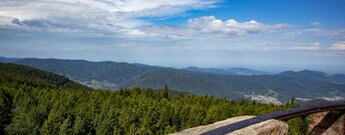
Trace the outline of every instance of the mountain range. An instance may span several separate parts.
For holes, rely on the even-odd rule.
[[[305,70],[296,72],[292,71],[288,71],[273,75],[266,74],[262,72],[249,69],[240,68],[220,69],[207,69],[192,67],[182,69],[178,69],[166,67],[152,66],[141,64],[133,64],[122,62],[113,62],[109,61],[97,62],[93,62],[82,60],[45,59],[29,58],[17,59],[1,57],[0,62],[20,64],[25,65],[58,74],[91,87],[101,89],[111,89],[116,90],[122,88],[137,87],[161,89],[166,84],[173,90],[182,91],[199,95],[209,95],[234,99],[251,99],[269,103],[280,104],[287,101],[293,96],[301,100],[321,99],[336,100],[340,100],[345,98],[345,78],[343,74],[328,75],[328,74],[318,71]]]
[[[196,72],[212,73],[219,74],[224,74],[241,75],[260,75],[267,74],[269,73],[254,70],[245,68],[237,67],[224,69],[216,68],[206,68],[190,67],[186,67],[188,68],[183,68],[183,70],[191,71]]]

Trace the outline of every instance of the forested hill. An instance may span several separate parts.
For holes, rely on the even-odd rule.
[[[345,76],[344,74],[340,74],[330,75],[323,72],[317,71],[307,70],[304,70],[296,72],[292,71],[288,71],[277,74],[280,76],[283,76],[293,78],[307,79],[310,80],[323,81],[333,83],[341,84],[345,84]]]
[[[62,75],[73,80],[93,88],[108,89],[113,89],[118,90],[122,88],[130,88],[138,86],[142,88],[151,88],[160,89],[167,83],[172,90],[185,91],[193,94],[202,95],[210,95],[220,97],[225,97],[233,99],[253,99],[268,103],[283,103],[288,101],[293,95],[298,99],[304,100],[319,99],[336,100],[345,98],[345,85],[337,82],[341,82],[341,75],[337,75],[331,78],[325,79],[330,76],[325,76],[320,79],[314,79],[305,75],[299,76],[286,74],[270,75],[243,75],[221,74],[205,72],[196,72],[178,69],[163,67],[151,66],[139,64],[133,64],[121,62],[112,62],[108,61],[100,62],[93,62],[82,60],[45,59],[26,58],[13,61],[13,59],[5,59],[5,61],[11,61],[17,64],[21,64]]]
[[[62,76],[54,74],[49,72],[36,69],[35,69],[31,67],[21,65],[6,63],[0,63],[0,74],[1,78],[0,78],[2,82],[10,81],[14,82],[15,81],[19,83],[19,82],[26,83],[30,82],[44,84],[48,85],[52,87],[58,87],[70,89],[77,89],[81,88],[86,89],[92,89],[85,86],[68,79]]]
[[[249,115],[257,115],[297,106],[293,103],[280,106],[244,101],[232,101],[225,99],[220,99],[210,96],[191,96],[185,95],[173,96],[169,95],[169,88],[166,86],[163,92],[157,92],[152,89],[142,89],[138,88],[128,89],[122,89],[118,91],[90,90],[76,83],[69,81],[62,86],[58,85],[66,79],[61,76],[20,65],[8,64],[0,64],[0,134],[32,134],[36,135],[41,134],[88,134],[92,135],[97,134],[107,135],[116,134],[126,134],[130,135],[137,134],[164,134],[176,132],[188,128],[206,124],[236,116]],[[299,134],[306,133],[307,125],[306,121],[299,119],[293,119],[289,121],[289,127],[290,133]]]

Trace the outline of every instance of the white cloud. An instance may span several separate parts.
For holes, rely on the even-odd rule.
[[[224,21],[217,19],[213,16],[203,16],[205,17],[193,18],[189,19],[187,23],[189,25],[167,26],[160,26],[148,25],[144,27],[138,28],[144,32],[146,36],[154,37],[158,37],[162,39],[169,39],[173,40],[175,39],[180,40],[185,39],[194,40],[198,40],[198,39],[202,40],[206,38],[210,41],[211,39],[224,38],[234,38],[245,37],[253,35],[260,35],[264,33],[271,33],[281,31],[292,26],[285,24],[274,24],[272,25],[260,23],[253,20],[246,22],[241,23],[233,19],[228,20],[224,22]]]
[[[28,1],[24,0],[5,0],[0,2],[0,24],[16,28],[21,27],[25,30],[56,32],[76,32],[100,34],[121,36],[125,35],[130,36],[141,36],[162,37],[172,39],[181,39],[193,37],[202,33],[211,33],[215,35],[220,35],[225,37],[234,36],[242,36],[247,34],[276,31],[291,26],[286,24],[274,24],[272,25],[260,23],[254,20],[240,23],[233,19],[225,21],[220,20],[213,16],[208,16],[190,19],[187,26],[155,26],[145,21],[137,18],[144,17],[160,17],[180,14],[192,9],[214,8],[221,0],[186,0],[182,1],[170,0],[118,0],[114,1],[110,0],[32,0]]]
[[[329,48],[335,50],[345,51],[345,41],[340,41],[335,43]]]
[[[87,33],[111,35],[116,36],[139,36],[148,35],[152,36],[157,35],[161,36],[162,33],[155,33],[148,31],[144,31],[149,29],[141,28],[151,24],[138,18],[143,17],[162,17],[180,14],[192,9],[199,9],[215,7],[217,3],[222,2],[219,0],[186,0],[182,1],[170,0],[91,0],[20,0],[1,0],[0,5],[0,27],[11,29],[21,29],[25,31],[58,32],[80,32],[83,34]],[[178,34],[166,34],[170,32],[166,32],[162,35],[168,35],[172,37],[178,37]],[[161,32],[170,28],[161,28],[160,32]]]
[[[293,48],[291,49],[300,50],[320,50],[320,46],[321,47],[319,43],[317,42],[313,43],[304,43],[298,46],[291,47]]]
[[[145,32],[135,29],[129,29],[125,32],[129,35],[140,36],[145,35]]]
[[[344,39],[345,37],[345,30],[344,28],[334,29],[325,29],[313,28],[311,29],[307,29],[303,30],[303,31],[319,37],[323,37],[333,39]]]
[[[2,0],[0,3],[0,16],[13,18],[17,18],[21,20],[48,20],[54,22],[63,21],[66,23],[71,23],[75,22],[82,23],[86,23],[101,24],[99,23],[112,24],[117,26],[132,27],[137,26],[143,23],[135,18],[140,17],[156,17],[172,15],[184,12],[193,9],[199,9],[213,7],[220,0],[186,0],[182,1],[170,0],[115,0],[116,1],[110,0],[32,0],[28,1],[22,0]]]
[[[185,41],[185,45],[190,44],[201,45],[208,44],[212,45],[217,44],[224,44],[218,48],[223,49],[229,47],[244,49],[251,48],[261,42],[272,42],[272,44],[262,47],[254,47],[255,50],[260,49],[272,50],[277,49],[294,50],[321,50],[320,44],[314,43],[298,44],[301,42],[307,42],[302,40],[294,40],[309,33],[316,37],[337,37],[337,39],[332,41],[343,41],[345,33],[345,29],[337,29],[333,30],[325,29],[294,29],[295,27],[291,25],[282,23],[274,24],[268,24],[252,20],[241,22],[234,19],[221,20],[213,16],[205,16],[188,19],[187,25],[167,26],[158,26],[139,18],[144,17],[162,17],[174,15],[178,15],[192,9],[198,9],[211,8],[218,5],[216,4],[222,0],[185,0],[183,1],[169,0],[87,0],[0,0],[0,29],[13,29],[5,31],[9,33],[34,35],[35,33],[46,32],[57,33],[63,36],[67,35],[71,38],[76,37],[108,38],[112,40],[122,41],[132,40],[149,42],[153,41],[157,44],[178,44]],[[341,50],[342,46],[337,45],[331,48]],[[231,46],[231,44],[239,43],[240,44]],[[314,22],[310,24],[318,24]],[[283,38],[287,36],[290,38]]]
[[[13,18],[9,17],[1,16],[0,14],[0,25],[6,25],[10,23]]]
[[[291,25],[285,24],[279,24],[269,25],[260,23],[254,20],[249,21],[241,23],[242,22],[237,22],[236,20],[232,19],[225,21],[220,20],[213,16],[203,16],[205,17],[194,18],[189,20],[188,23],[189,27],[202,32],[212,32],[225,34],[236,35],[243,35],[252,33],[265,32],[270,32],[278,30],[285,28],[291,27]]]
[[[310,25],[313,26],[319,26],[321,23],[317,21],[313,21],[315,22],[310,22]]]
[[[90,5],[90,6],[109,11],[110,12],[134,12],[143,11],[149,9],[156,9],[163,6],[181,7],[198,8],[202,8],[211,6],[217,2],[219,2],[219,0],[210,0],[206,1],[202,0],[186,0],[182,1],[170,0],[163,0],[165,1],[159,0],[54,0],[56,1],[75,4],[81,4]],[[155,11],[158,12],[160,11]]]

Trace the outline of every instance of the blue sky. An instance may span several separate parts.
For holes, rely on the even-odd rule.
[[[95,61],[101,61],[106,60],[155,65],[177,67],[197,66],[202,67],[218,67],[222,68],[239,66],[265,70],[272,70],[276,71],[309,69],[320,70],[332,73],[338,72],[345,73],[345,0],[227,0],[186,0],[182,1],[170,0],[56,0],[1,0],[0,5],[0,56],[13,57],[31,57],[48,58],[83,59]]]
[[[167,19],[159,21],[153,21],[159,24],[169,24],[173,25],[177,23],[183,25],[188,19],[192,17],[207,16],[213,15],[222,20],[226,20],[230,18],[233,18],[241,22],[251,20],[255,20],[260,22],[271,23],[289,23],[297,25],[307,25],[311,22],[316,22],[316,21],[331,25],[330,27],[337,27],[344,26],[345,21],[345,14],[343,14],[345,5],[345,0],[278,0],[228,0],[220,3],[217,8],[213,8],[201,10],[191,10],[186,13],[187,16],[172,17],[171,19]]]

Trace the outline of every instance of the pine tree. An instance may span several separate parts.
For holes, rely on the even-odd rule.
[[[0,93],[0,134],[4,134],[4,129],[6,126],[6,125],[10,124],[11,120],[11,110],[12,102],[9,94],[3,92],[5,91],[1,90]]]
[[[72,125],[70,118],[68,117],[69,118],[65,119],[60,127],[59,135],[66,135],[71,134],[71,130],[70,132],[71,128],[71,123]]]
[[[167,99],[168,99],[169,95],[169,89],[167,84],[165,84],[163,91],[163,97]]]

